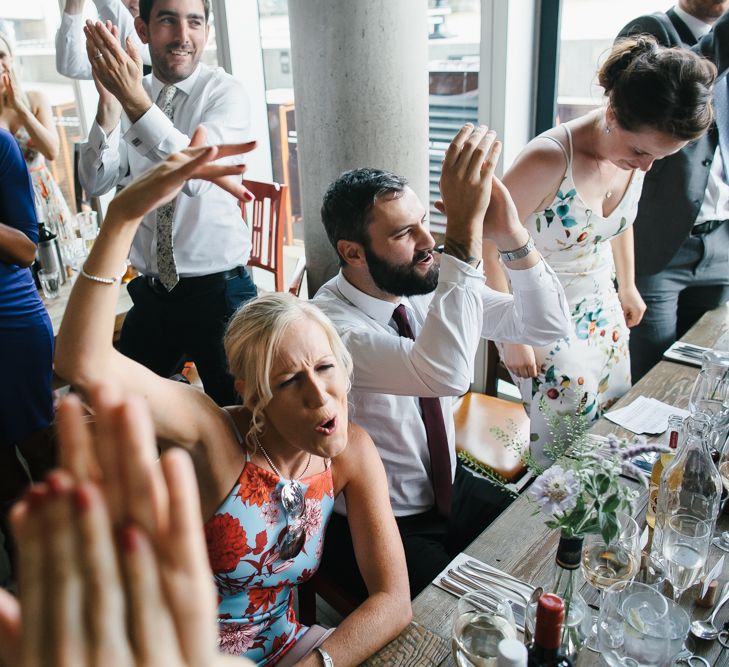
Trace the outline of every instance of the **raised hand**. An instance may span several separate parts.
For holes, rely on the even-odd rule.
[[[153,104],[142,85],[142,63],[141,58],[128,38],[125,51],[119,42],[118,32],[109,22],[105,24],[88,20],[84,28],[86,39],[86,47],[93,74],[104,88],[114,95],[124,109],[131,122],[136,122]]]
[[[4,95],[8,106],[20,114],[29,113],[30,111],[26,103],[20,87],[13,71],[9,70],[2,74],[2,84],[4,91]]]
[[[0,658],[10,664],[25,667],[66,664],[81,667],[163,665],[199,667],[224,663],[216,651],[215,594],[207,559],[195,476],[187,453],[175,448],[163,454],[160,465],[155,462],[156,448],[150,415],[142,402],[125,400],[110,387],[97,387],[91,399],[97,422],[95,437],[84,422],[80,402],[73,396],[59,406],[59,437],[62,456],[73,470],[52,472],[46,483],[33,488],[10,514],[20,550],[20,600],[0,590]],[[114,459],[117,469],[104,470]],[[242,658],[236,664],[251,664]]]
[[[240,185],[240,176],[245,170],[245,165],[220,165],[210,164],[214,159],[249,152],[255,148],[255,142],[207,147],[198,145],[204,140],[204,131],[199,128],[194,134],[189,148],[181,152],[172,154],[164,161],[155,166],[136,179],[122,190],[110,204],[109,211],[128,219],[140,218],[149,211],[171,201],[181,190],[186,180],[197,178],[223,184],[229,192],[233,186],[229,181],[220,181],[225,177],[235,175],[244,198],[251,198],[251,194]]]
[[[481,257],[482,222],[491,198],[492,179],[501,150],[501,143],[497,141],[495,133],[484,126],[475,127],[467,123],[458,133],[446,151],[440,181],[440,187],[444,208],[448,215],[445,243],[447,252],[465,261],[472,262],[479,261]]]

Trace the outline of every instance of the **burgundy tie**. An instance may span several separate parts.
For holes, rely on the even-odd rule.
[[[436,398],[424,398],[420,397],[419,401],[425,427],[431,463],[431,477],[434,490],[436,508],[442,516],[449,517],[452,501],[452,487],[451,466],[447,436],[440,400]],[[415,339],[404,305],[399,304],[393,312],[393,319],[397,326],[400,336]]]

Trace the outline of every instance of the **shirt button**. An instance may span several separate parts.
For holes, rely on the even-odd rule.
[[[701,164],[704,166],[708,166],[711,165],[712,161],[711,159],[704,159]]]

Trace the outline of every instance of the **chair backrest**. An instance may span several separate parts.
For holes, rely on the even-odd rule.
[[[287,186],[276,183],[266,183],[248,180],[243,180],[243,184],[254,196],[254,201],[249,204],[240,201],[243,219],[250,225],[252,246],[250,255],[249,266],[266,270],[274,274],[276,291],[284,291],[283,256],[284,216]],[[249,205],[253,209],[249,219],[247,209]]]
[[[292,278],[289,284],[288,291],[295,296],[299,297],[306,272],[306,261],[304,257],[300,257],[297,261]]]

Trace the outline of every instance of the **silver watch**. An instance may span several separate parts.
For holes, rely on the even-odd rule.
[[[531,251],[535,249],[535,243],[530,234],[526,244],[514,250],[508,251],[503,251],[499,250],[499,254],[504,262],[512,262],[526,257]]]
[[[322,658],[324,667],[334,667],[334,663],[332,659],[328,653],[325,649],[321,647],[317,647],[316,649]]]

